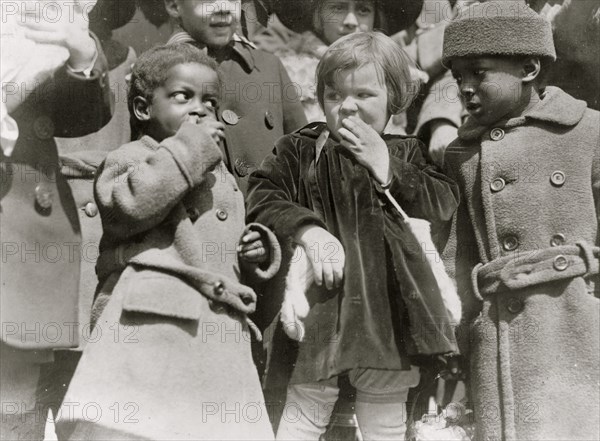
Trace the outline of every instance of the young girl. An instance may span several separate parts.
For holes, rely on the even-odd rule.
[[[384,127],[392,114],[405,110],[411,102],[409,58],[392,40],[380,33],[366,32],[346,36],[334,43],[324,55],[317,68],[317,95],[326,117],[326,123],[314,123],[276,143],[274,152],[251,177],[248,204],[248,218],[268,225],[284,243],[296,243],[310,256],[316,287],[306,294],[312,307],[305,321],[306,334],[299,345],[287,393],[287,401],[277,434],[278,439],[317,440],[326,427],[338,394],[338,379],[346,375],[357,390],[356,415],[364,439],[403,439],[405,430],[405,405],[408,389],[418,383],[419,375],[407,356],[413,353],[443,353],[456,350],[454,339],[442,331],[451,327],[438,289],[421,247],[411,246],[415,240],[384,195],[386,188],[410,215],[438,222],[449,220],[457,205],[456,186],[424,162],[417,139],[383,135]],[[286,353],[274,347],[271,360],[279,361]]]
[[[251,356],[247,314],[254,310],[256,296],[252,289],[238,282],[238,256],[250,275],[268,278],[278,270],[279,253],[274,235],[256,223],[243,230],[244,200],[232,175],[225,169],[219,146],[223,136],[223,126],[216,118],[219,83],[216,64],[191,44],[175,45],[154,48],[141,56],[133,69],[128,103],[138,139],[110,153],[96,175],[95,193],[104,228],[97,268],[99,285],[93,311],[95,326],[63,404],[58,429],[62,439],[236,439],[269,439],[273,437],[257,374]],[[236,242],[242,236],[239,252]]]

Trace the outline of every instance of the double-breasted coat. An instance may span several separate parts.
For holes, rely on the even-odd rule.
[[[457,213],[443,254],[448,268],[455,276],[465,307],[465,316],[471,319],[467,337],[470,343],[471,377],[478,440],[505,439],[567,440],[599,439],[599,328],[600,308],[598,276],[600,205],[600,114],[556,87],[548,87],[536,106],[522,116],[499,122],[490,127],[478,127],[469,120],[459,131],[459,138],[450,145],[446,153],[447,171],[460,184],[462,202]]]
[[[254,310],[256,299],[255,291],[239,282],[240,272],[237,257],[237,242],[244,232],[244,200],[234,178],[225,168],[217,145],[207,133],[186,122],[175,135],[159,143],[147,135],[110,153],[98,174],[95,190],[104,229],[98,264],[100,285],[93,312],[95,327],[63,403],[95,403],[100,411],[96,419],[90,420],[83,407],[63,406],[57,429],[63,439],[271,439],[273,435],[250,349],[250,335],[246,314]],[[251,267],[250,275],[267,279],[278,270],[280,260],[273,234],[257,225],[253,225],[271,246],[271,262],[263,267]]]

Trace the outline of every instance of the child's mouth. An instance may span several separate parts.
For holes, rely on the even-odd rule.
[[[481,106],[480,104],[469,102],[470,103],[466,103],[465,106],[468,112],[474,112],[478,110]]]
[[[233,23],[233,16],[229,15],[219,15],[211,17],[210,24],[210,26],[215,27],[230,27]]]

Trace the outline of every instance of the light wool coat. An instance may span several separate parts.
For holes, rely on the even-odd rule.
[[[598,439],[600,427],[599,374],[599,326],[600,308],[598,276],[600,200],[600,114],[556,87],[548,87],[537,105],[525,115],[497,123],[489,128],[478,127],[469,120],[459,131],[459,138],[450,145],[446,153],[448,172],[460,184],[462,201],[456,215],[444,253],[448,269],[455,275],[470,323],[467,336],[470,341],[471,377],[478,440],[584,440]]]

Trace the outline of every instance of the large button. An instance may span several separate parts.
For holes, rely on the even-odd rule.
[[[188,215],[191,221],[194,222],[200,217],[200,212],[198,208],[194,207],[187,209],[187,211]]]
[[[550,241],[550,245],[554,247],[564,245],[566,241],[565,237],[562,233],[558,233],[553,235]]]
[[[511,251],[515,250],[518,246],[519,244],[518,239],[514,236],[508,236],[503,239],[502,243],[503,249],[507,251]]]
[[[553,185],[561,187],[565,182],[566,178],[565,179],[565,174],[561,171],[555,171],[553,172],[552,172],[550,180]]]
[[[225,210],[219,209],[216,211],[216,215],[219,220],[223,221],[227,219],[228,215],[228,214]]]
[[[222,112],[222,117],[225,122],[230,125],[236,125],[239,121],[239,117],[234,111],[227,109]]]
[[[553,267],[558,271],[563,271],[567,269],[569,265],[569,262],[566,257],[562,255],[559,255],[554,258]]]
[[[505,135],[505,133],[503,129],[499,128],[495,128],[491,130],[490,134],[490,138],[494,141],[499,141],[503,139]]]
[[[507,303],[507,307],[508,311],[514,314],[518,313],[519,312],[523,309],[523,302],[517,298],[510,298]]]
[[[38,138],[43,140],[52,138],[54,135],[54,126],[53,122],[50,117],[46,116],[40,116],[35,120],[33,124],[33,128],[35,133]]]
[[[492,191],[497,192],[501,191],[505,187],[505,183],[504,179],[500,178],[496,178],[491,182],[490,187]]]
[[[93,202],[88,202],[83,209],[85,213],[88,217],[95,217],[98,213],[98,209],[97,205]]]
[[[35,199],[36,203],[40,208],[44,210],[48,210],[52,207],[53,199],[53,193],[51,189],[43,184],[38,184],[35,189]]]
[[[234,166],[237,173],[240,177],[244,177],[248,175],[249,173],[249,168],[245,161],[244,160],[240,158],[236,158],[235,161],[235,166]]]
[[[265,112],[265,122],[266,126],[270,129],[273,129],[275,125],[275,119],[272,112],[268,110],[268,111]]]

